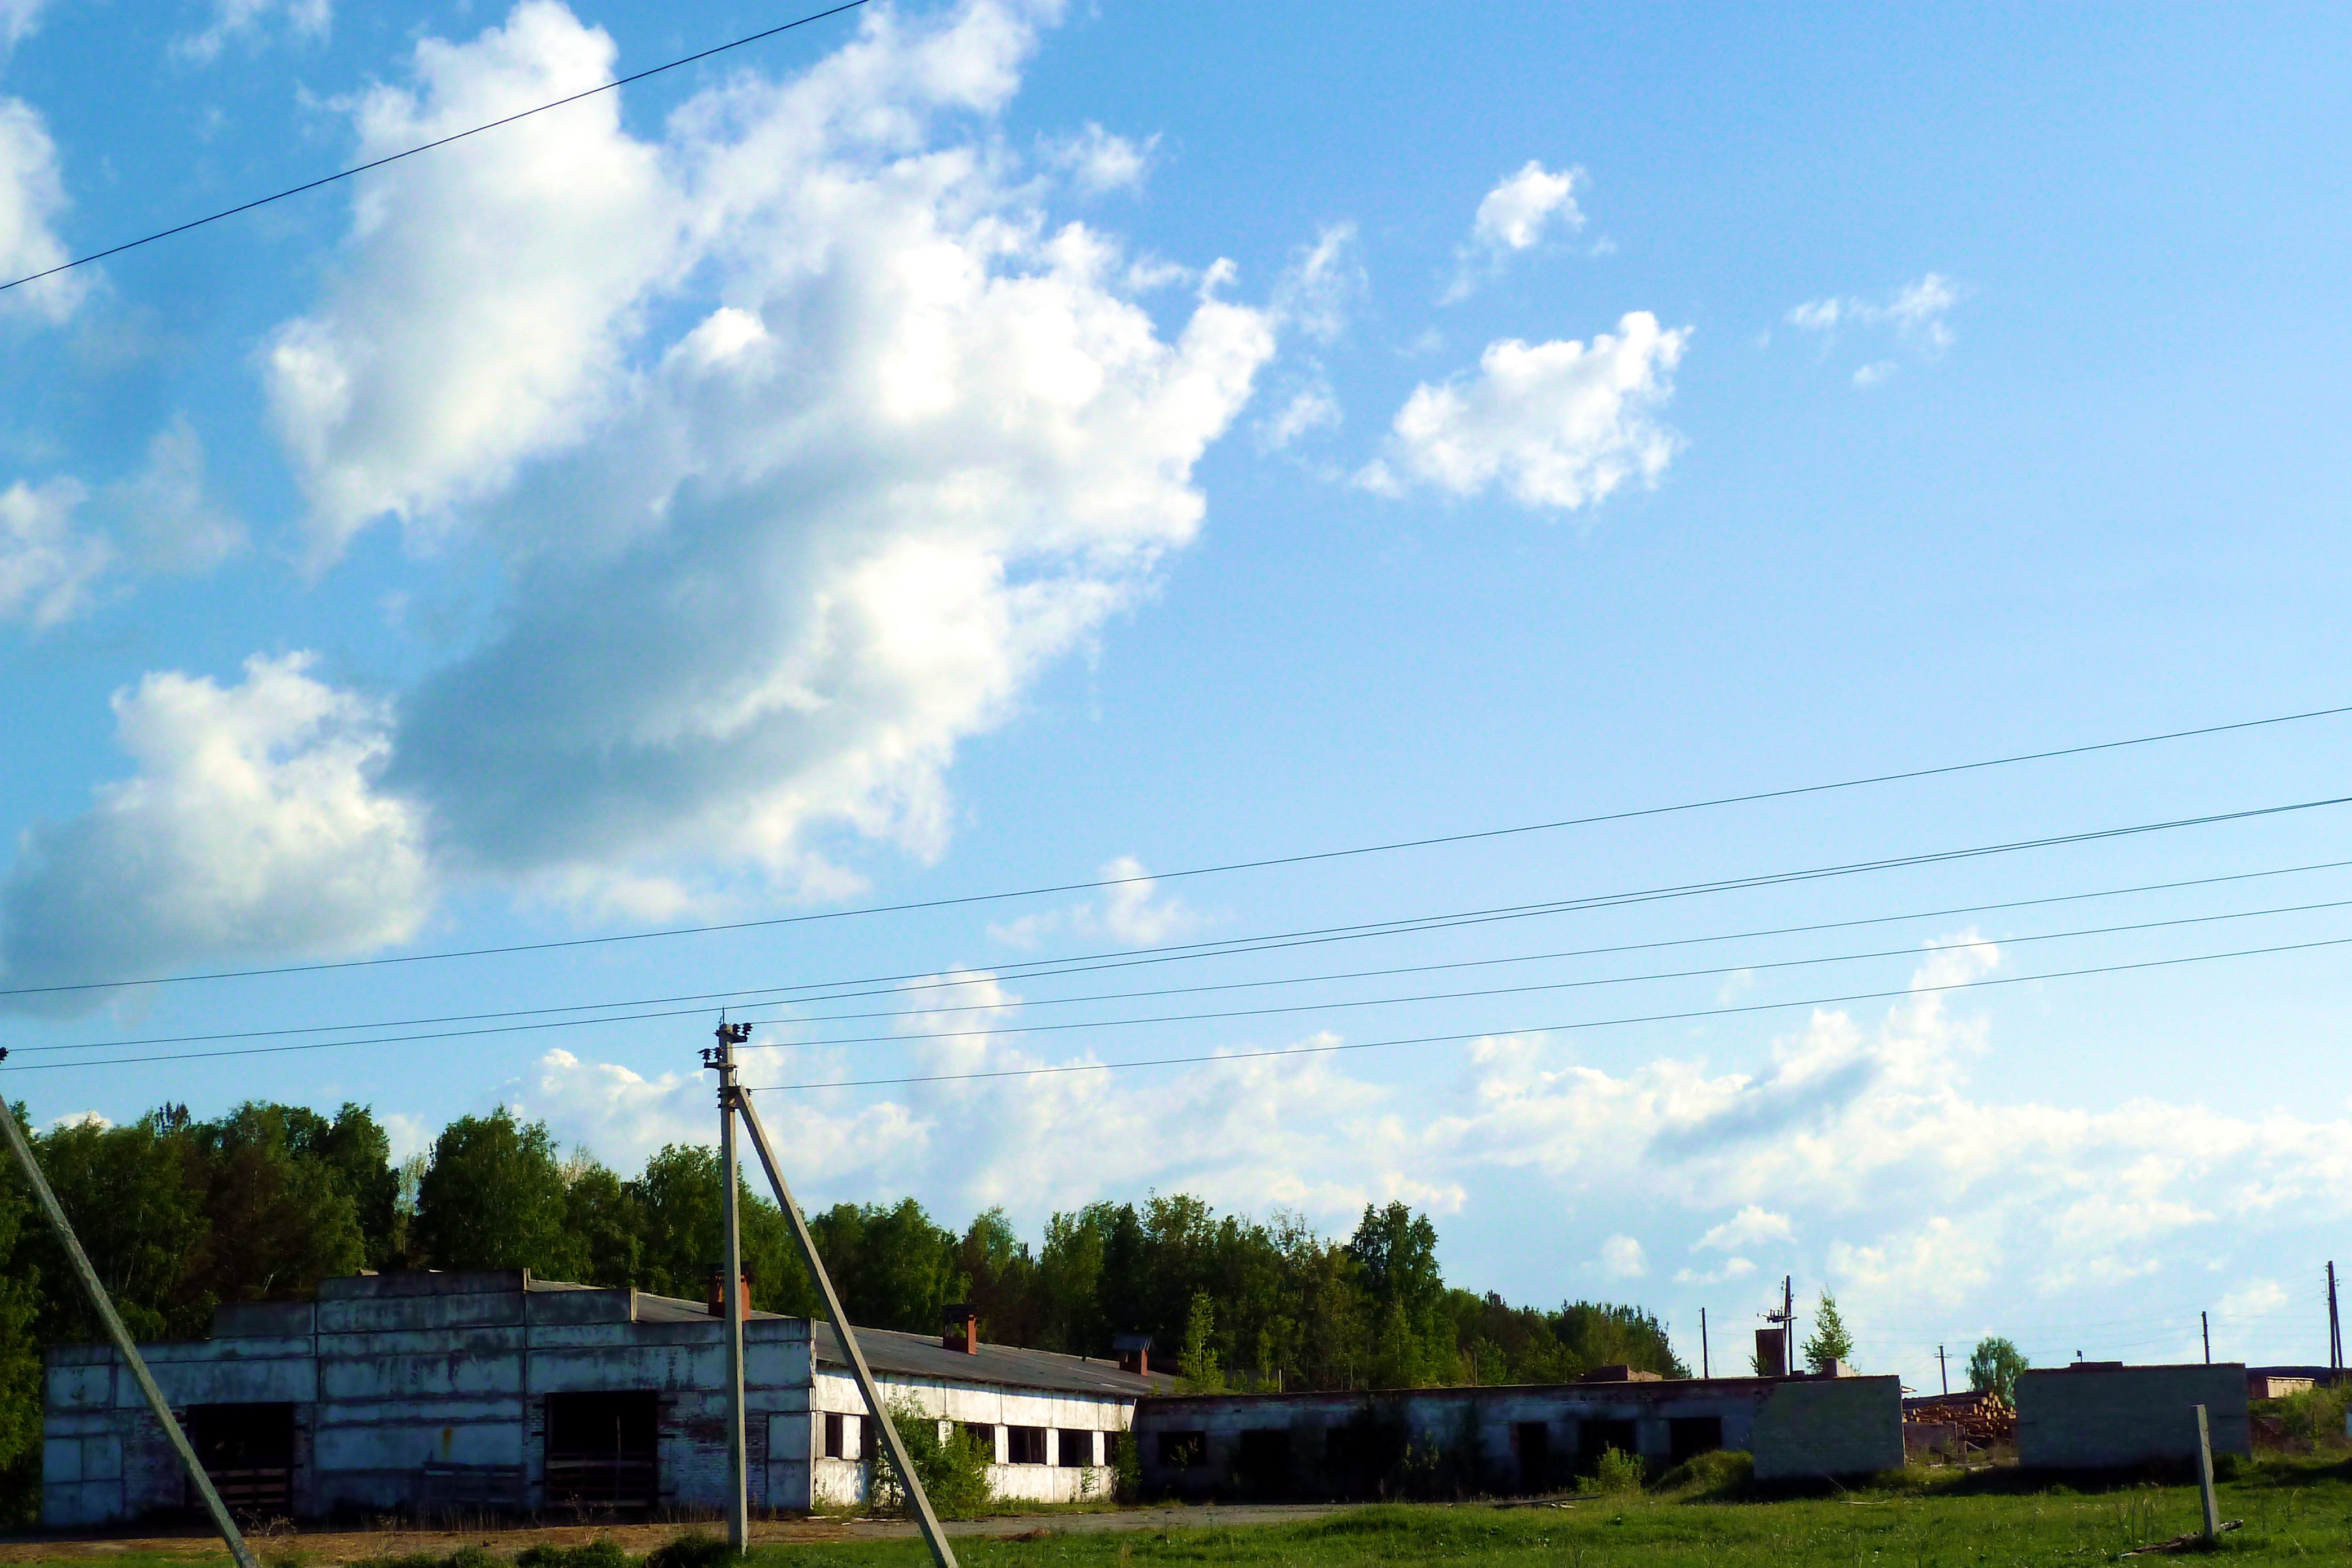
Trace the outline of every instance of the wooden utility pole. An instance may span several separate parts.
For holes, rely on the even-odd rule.
[[[726,1512],[730,1548],[740,1556],[750,1547],[743,1349],[743,1302],[739,1208],[739,1163],[735,1141],[734,1104],[739,1093],[732,1047],[749,1039],[749,1025],[728,1025],[722,1017],[716,1032],[718,1045],[706,1054],[706,1066],[719,1074],[721,1218],[723,1263],[721,1282],[725,1331],[728,1407],[726,1421],[729,1463]]]
[[[2211,1354],[2210,1327],[2210,1311],[2200,1310],[2200,1331],[2203,1347],[2203,1356],[2205,1364],[2211,1365]]]
[[[1949,1388],[1948,1362],[1946,1347],[1939,1343],[1937,1352],[1939,1366],[1939,1376],[1943,1394],[1948,1395],[1950,1392]]]
[[[1703,1307],[1700,1311],[1702,1336],[1702,1378],[1711,1378],[1711,1368],[1708,1351],[1706,1310]]]
[[[16,1163],[52,1229],[94,1311],[167,1437],[238,1568],[257,1568],[256,1560],[132,1341],[38,1164],[32,1149],[5,1097],[0,1095],[0,1126]]]
[[[2330,1366],[2333,1383],[2341,1384],[2345,1370],[2344,1350],[2338,1305],[2336,1277],[2335,1264],[2331,1259],[2326,1266],[2330,1351]]]
[[[818,1254],[803,1215],[787,1184],[748,1093],[739,1088],[731,1091],[756,1153],[766,1173],[804,1266],[814,1280],[890,1463],[899,1478],[907,1501],[938,1568],[958,1568],[957,1561],[933,1511],[904,1442],[886,1407],[845,1311]],[[976,1321],[967,1331],[977,1334]]]

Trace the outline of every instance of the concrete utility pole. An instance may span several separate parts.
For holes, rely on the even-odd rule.
[[[1703,1307],[1700,1311],[1702,1334],[1702,1375],[1703,1379],[1711,1377],[1711,1368],[1708,1351],[1706,1310]]]
[[[735,1143],[734,1103],[739,1095],[732,1047],[748,1040],[750,1025],[728,1025],[722,1017],[716,1032],[717,1046],[705,1053],[705,1066],[719,1074],[722,1280],[729,1406],[727,1417],[729,1479],[726,1507],[729,1543],[734,1553],[745,1553],[750,1547],[743,1352],[743,1302],[739,1210],[739,1162]]]
[[[0,1097],[0,1125],[18,1167],[34,1194],[94,1310],[171,1444],[238,1568],[257,1568],[257,1562],[133,1342],[39,1166],[33,1151],[5,1097]]]
[[[2210,1545],[2217,1541],[2221,1530],[2210,1447],[2209,1414],[2207,1405],[2199,1405],[2193,1407],[2197,1430],[2199,1475],[2203,1518],[2203,1540]]]
[[[1937,1352],[1942,1393],[1947,1395],[1950,1393],[1948,1378],[1948,1371],[1946,1347],[1939,1343]]]
[[[733,1090],[735,1108],[740,1110],[757,1155],[766,1172],[802,1258],[816,1286],[889,1461],[900,1479],[908,1503],[938,1568],[958,1568],[956,1559],[934,1513],[907,1447],[885,1405],[848,1318],[819,1256],[803,1214],[787,1185],[748,1093],[739,1088]],[[967,1331],[977,1334],[976,1321]]]
[[[2200,1330],[2202,1340],[2204,1363],[2208,1365],[2211,1364],[2211,1354],[2210,1327],[2210,1311],[2200,1310]]]
[[[2341,1383],[2345,1368],[2344,1352],[2338,1303],[2335,1264],[2331,1259],[2326,1266],[2330,1348],[2330,1366],[2333,1383]]]

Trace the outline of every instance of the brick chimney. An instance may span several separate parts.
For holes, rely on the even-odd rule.
[[[977,1354],[980,1345],[976,1309],[967,1303],[945,1305],[942,1310],[942,1345],[948,1350]]]
[[[1142,1375],[1150,1373],[1149,1356],[1153,1342],[1149,1334],[1131,1333],[1114,1336],[1112,1345],[1121,1371]]]
[[[706,1309],[712,1317],[724,1317],[726,1310],[722,1286],[724,1268],[719,1266],[711,1266],[708,1272],[706,1292]],[[751,1298],[752,1276],[748,1268],[742,1271],[740,1280],[743,1316],[748,1320],[752,1310]]]

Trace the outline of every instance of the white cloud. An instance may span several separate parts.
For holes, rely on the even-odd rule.
[[[1272,313],[1285,325],[1293,327],[1313,341],[1326,344],[1335,342],[1346,329],[1349,311],[1369,289],[1369,280],[1356,255],[1357,229],[1352,222],[1324,225],[1312,243],[1299,248],[1276,287],[1271,302]]]
[[[1291,391],[1276,412],[1258,424],[1257,434],[1260,448],[1268,452],[1284,450],[1307,435],[1319,429],[1335,428],[1342,423],[1343,416],[1334,391],[1327,380],[1318,375]]]
[[[282,17],[288,30],[298,38],[320,39],[326,37],[331,26],[332,0],[214,0],[213,17],[203,31],[175,39],[172,47],[173,55],[196,63],[208,63],[216,58],[224,46],[232,39],[255,41],[274,18]]]
[[[1793,1245],[1795,1237],[1790,1217],[1751,1204],[1742,1208],[1736,1215],[1706,1231],[1694,1245],[1694,1248],[1712,1248],[1731,1251],[1755,1247],[1769,1241]]]
[[[1497,274],[1512,255],[1537,247],[1555,226],[1573,233],[1587,222],[1573,195],[1587,178],[1580,167],[1549,172],[1533,159],[1517,173],[1505,177],[1481,200],[1469,237],[1457,251],[1455,274],[1442,296],[1443,302],[1465,298],[1482,281]]]
[[[248,660],[242,682],[224,689],[206,678],[155,672],[113,698],[120,742],[138,766],[132,778],[100,786],[90,811],[66,823],[27,830],[0,895],[0,967],[16,984],[68,983],[156,972],[194,962],[241,955],[339,955],[405,940],[423,919],[425,879],[419,825],[410,809],[374,792],[371,778],[383,759],[388,716],[380,705],[312,679],[305,655]]]
[[[1088,121],[1077,135],[1049,140],[1044,144],[1047,162],[1066,173],[1081,191],[1091,195],[1140,187],[1160,138],[1155,135],[1139,143],[1107,131],[1099,124]]]
[[[1100,868],[1097,876],[1104,881],[1119,880],[1118,886],[1105,889],[1102,897],[1063,909],[1037,912],[988,926],[990,937],[1015,947],[1033,948],[1045,936],[1065,931],[1080,936],[1106,937],[1135,947],[1158,944],[1198,928],[1201,918],[1177,897],[1158,895],[1156,883],[1140,861],[1131,856],[1119,856]]]
[[[33,487],[20,480],[0,492],[0,621],[23,620],[37,627],[48,627],[71,617],[88,605],[93,586],[114,562],[115,551],[103,535],[78,526],[75,515],[88,497],[84,487],[68,477]]]
[[[1854,297],[1832,297],[1803,302],[1786,311],[1787,324],[1832,341],[1845,328],[1889,335],[1924,362],[1937,359],[1957,341],[1948,318],[1963,295],[1959,288],[1944,275],[1931,272],[1916,280],[1899,285],[1879,300]],[[1861,390],[1882,384],[1898,374],[1901,362],[1882,356],[1864,363],[1852,374],[1853,384]]]
[[[39,112],[20,99],[0,98],[0,282],[34,274],[63,264],[70,258],[52,224],[67,205],[54,142]],[[63,273],[17,287],[0,296],[0,315],[36,316],[55,323],[70,317],[88,289],[84,272]],[[30,11],[21,13],[29,26]]]
[[[137,474],[104,488],[97,508],[110,518],[131,557],[141,565],[159,571],[201,574],[246,546],[243,524],[206,497],[205,446],[184,413],[172,418],[150,442],[145,464]]]
[[[1608,1237],[1601,1245],[1599,1262],[1604,1275],[1614,1279],[1633,1279],[1647,1275],[1648,1268],[1644,1250],[1639,1240],[1630,1236],[1619,1234]]]
[[[1231,268],[1214,265],[1172,340],[1127,292],[1131,268],[1111,239],[1051,217],[988,138],[958,140],[953,128],[1003,107],[1050,7],[971,0],[937,19],[866,13],[855,41],[794,80],[738,77],[678,110],[659,144],[622,131],[615,97],[455,148],[428,173],[388,170],[363,184],[343,273],[320,305],[277,333],[267,369],[276,410],[310,499],[314,552],[324,563],[377,518],[481,533],[506,555],[513,607],[502,635],[430,679],[404,703],[387,784],[427,805],[453,858],[593,903],[601,885],[689,887],[695,866],[750,868],[785,886],[841,885],[804,837],[825,823],[931,855],[946,836],[945,772],[959,741],[1010,714],[1034,676],[1148,589],[1160,558],[1191,541],[1203,510],[1190,468],[1239,412],[1275,342],[1270,316],[1216,297]],[[355,106],[362,156],[602,79],[613,45],[550,0],[532,0],[472,44],[420,43],[415,89],[380,88]]]
[[[0,54],[4,54],[35,29],[47,0],[0,0]]]
[[[1394,418],[1388,455],[1358,476],[1364,487],[1391,494],[1415,480],[1467,498],[1496,486],[1523,506],[1572,510],[1599,501],[1631,479],[1654,485],[1680,442],[1653,414],[1672,395],[1671,374],[1687,342],[1688,330],[1663,330],[1651,313],[1635,311],[1622,317],[1616,334],[1596,334],[1591,342],[1499,341],[1487,346],[1476,373],[1417,387]]]

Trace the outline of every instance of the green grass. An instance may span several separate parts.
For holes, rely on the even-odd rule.
[[[1723,1500],[1727,1478],[1700,1469],[1678,1490],[1563,1498],[1570,1506],[1416,1505],[1358,1509],[1309,1523],[1064,1533],[1048,1521],[1031,1539],[957,1538],[958,1557],[972,1568],[1153,1568],[1193,1563],[1290,1565],[1423,1562],[1510,1568],[1779,1568],[1792,1563],[1832,1568],[1979,1568],[2113,1562],[2121,1552],[2193,1531],[2200,1518],[2193,1487],[2142,1485],[2025,1489],[2011,1473],[1909,1472],[1827,1497],[1779,1500]],[[2221,1489],[2222,1516],[2246,1522],[2224,1539],[2218,1555],[2241,1563],[2352,1563],[2352,1466],[2274,1461],[2252,1468]],[[918,1541],[769,1546],[753,1552],[752,1568],[911,1568],[928,1560]],[[519,1568],[719,1568],[727,1555],[707,1536],[632,1560],[610,1547],[526,1552]],[[507,1568],[507,1560],[475,1552],[452,1559],[403,1558],[382,1568]],[[162,1568],[125,1553],[104,1560],[121,1568]]]

